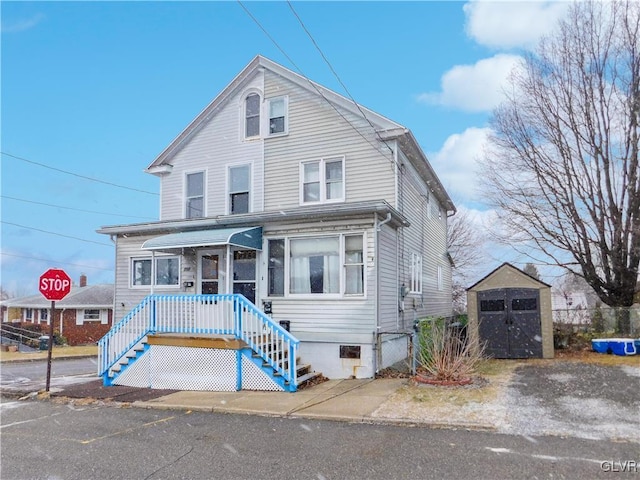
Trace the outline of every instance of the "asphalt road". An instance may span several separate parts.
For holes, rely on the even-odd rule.
[[[612,472],[628,471],[629,475],[615,474],[616,478],[638,478],[640,463],[637,444],[568,438],[515,436],[463,430],[443,430],[415,427],[402,427],[251,416],[120,408],[112,406],[58,404],[49,401],[13,402],[1,403],[1,426],[2,440],[0,477],[4,480],[33,479],[129,479],[317,479],[474,479],[565,478],[587,479],[612,478]]]
[[[46,359],[27,362],[4,362],[0,367],[0,386],[5,392],[37,390],[44,389],[46,383],[47,365]],[[60,387],[74,383],[93,380],[97,378],[97,366],[95,358],[79,358],[75,359],[53,359],[51,366],[51,386]]]

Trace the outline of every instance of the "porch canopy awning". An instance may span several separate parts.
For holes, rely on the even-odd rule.
[[[262,250],[262,227],[240,227],[238,228],[224,228],[190,231],[168,234],[152,238],[143,243],[142,250],[154,250],[163,251],[188,248],[232,245],[255,250]]]

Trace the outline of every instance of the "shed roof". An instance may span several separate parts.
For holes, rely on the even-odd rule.
[[[544,287],[551,288],[551,285],[541,281],[532,276],[528,274],[522,270],[507,262],[506,262],[501,265],[492,271],[484,277],[469,287],[468,286],[467,291],[471,290],[475,288],[485,282],[491,278],[501,274],[505,271],[509,270],[513,273],[520,275],[540,285],[540,287]],[[509,287],[506,284],[505,287]]]

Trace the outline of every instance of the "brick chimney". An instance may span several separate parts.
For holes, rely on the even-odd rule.
[[[79,282],[79,286],[82,287],[86,287],[87,285],[87,278],[86,274],[82,273],[80,276]]]

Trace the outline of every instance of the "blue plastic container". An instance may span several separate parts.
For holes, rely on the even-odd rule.
[[[592,347],[593,351],[600,353],[606,354],[611,352],[609,344],[609,339],[593,339],[592,342]]]
[[[612,338],[608,339],[609,343],[609,347],[614,354],[622,356],[629,355],[634,355],[637,353],[636,348],[634,343],[634,339],[626,338]]]

